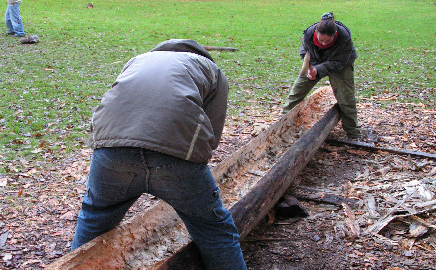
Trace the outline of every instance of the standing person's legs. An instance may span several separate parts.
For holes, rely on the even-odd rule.
[[[358,123],[358,119],[355,93],[354,78],[354,74],[353,67],[349,66],[336,73],[329,74],[329,79],[335,96],[338,102],[341,112],[342,126],[347,135],[351,139],[357,139],[360,135],[360,127]]]
[[[79,214],[74,238],[71,249],[73,250],[116,227],[121,221],[129,208],[144,191],[147,179],[147,169],[143,162],[141,149],[129,148],[103,148],[94,150],[87,185],[87,191],[82,203],[82,208]]]
[[[302,101],[319,80],[310,80],[305,76],[298,76],[293,85],[290,93],[287,98],[287,100],[284,106],[283,105],[283,109],[282,113],[285,114],[291,110]]]
[[[23,27],[22,20],[20,14],[20,3],[14,3],[12,6],[8,4],[8,7],[5,15],[5,19],[6,25],[8,29],[8,33],[12,33],[13,32],[16,37],[24,36],[25,34]]]
[[[7,8],[5,14],[5,23],[7,27],[8,31],[8,34],[14,34],[14,31],[13,26],[11,20],[10,13],[10,9],[11,7],[8,3]]]
[[[239,242],[239,235],[230,212],[223,206],[220,197],[219,192],[212,175],[207,165],[190,162],[177,158],[156,153],[146,155],[146,161],[149,167],[150,174],[149,181],[149,193],[158,197],[173,206],[185,224],[194,242],[199,249],[204,263],[207,269],[219,270],[238,270],[246,268]],[[163,157],[169,164],[162,166]]]

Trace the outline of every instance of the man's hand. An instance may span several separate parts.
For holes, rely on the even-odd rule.
[[[308,75],[307,76],[309,80],[315,80],[316,78],[317,73],[317,69],[314,67],[310,65],[308,72]]]

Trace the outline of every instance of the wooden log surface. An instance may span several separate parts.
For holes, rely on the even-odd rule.
[[[284,155],[247,194],[232,207],[231,210],[242,239],[253,229],[269,211],[292,184],[297,185],[295,179],[306,165],[312,158],[319,148],[324,142],[327,136],[338,122],[340,118],[339,107],[336,105],[327,112],[327,114],[296,142],[292,146]]]
[[[157,263],[167,258],[189,243],[189,235],[181,220],[170,206],[163,202],[160,202],[145,212],[137,214],[129,220],[125,221],[113,230],[97,238],[60,258],[48,266],[47,269],[109,269],[151,269]],[[221,197],[226,207],[230,208],[239,200],[252,189],[265,173],[271,169],[277,161],[295,142],[299,137],[318,121],[335,102],[332,92],[331,87],[321,87],[287,114],[281,118],[267,129],[220,163],[211,170],[217,184],[221,190]],[[252,171],[261,172],[253,175]]]
[[[286,152],[282,158],[271,168],[253,188],[230,209],[232,213],[235,223],[240,233],[240,239],[243,240],[248,234],[264,217],[274,206],[291,185],[298,185],[295,181],[296,178],[305,166],[312,158],[336,124],[337,124],[340,118],[339,106],[335,105],[327,113],[322,119],[318,122]],[[192,242],[164,262],[160,262],[154,269],[165,270],[173,269],[196,270],[203,270],[204,268],[198,250]]]
[[[204,48],[208,51],[216,50],[225,51],[229,51],[233,52],[234,51],[238,51],[238,49],[231,47],[226,47],[210,46],[204,46]]]

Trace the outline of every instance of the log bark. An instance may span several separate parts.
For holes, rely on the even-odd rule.
[[[322,144],[328,135],[340,119],[339,109],[336,104],[332,109],[287,151],[284,155],[250,191],[230,209],[232,213],[235,223],[240,233],[241,240],[243,240],[254,227],[263,219],[285,192],[292,184],[297,185],[295,181],[296,177],[310,160]],[[171,269],[179,269],[198,270],[203,269],[200,255],[193,256],[193,253],[198,253],[198,249],[194,248],[195,245],[191,242],[184,248],[171,257],[154,269],[164,270]]]
[[[115,229],[99,237],[58,259],[47,267],[47,269],[60,269],[64,270],[73,269],[155,269],[155,264],[169,257],[189,243],[189,236],[182,222],[172,208],[164,202],[160,202],[143,213],[138,213],[131,219],[123,222]],[[335,101],[331,87],[321,87],[267,129],[220,163],[211,170],[217,184],[221,190],[221,197],[226,207],[230,208],[239,200],[250,191],[253,186],[261,180],[261,176],[250,173],[250,171],[268,171],[299,137],[301,133],[305,132],[324,115],[326,111]]]
[[[352,208],[356,208],[359,201],[355,199],[346,198],[346,197],[338,195],[325,193],[324,191],[304,187],[306,188],[298,188],[294,190],[290,193],[298,199],[312,201],[320,203],[324,203],[336,205],[342,205],[342,203],[346,203],[347,204]]]

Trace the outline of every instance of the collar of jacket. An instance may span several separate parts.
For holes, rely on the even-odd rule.
[[[327,45],[322,45],[319,41],[317,36],[317,32],[316,29],[314,33],[313,40],[314,44],[321,49],[326,49],[331,47],[335,44],[338,34],[337,30],[335,34],[335,35],[332,41],[332,42]]]

